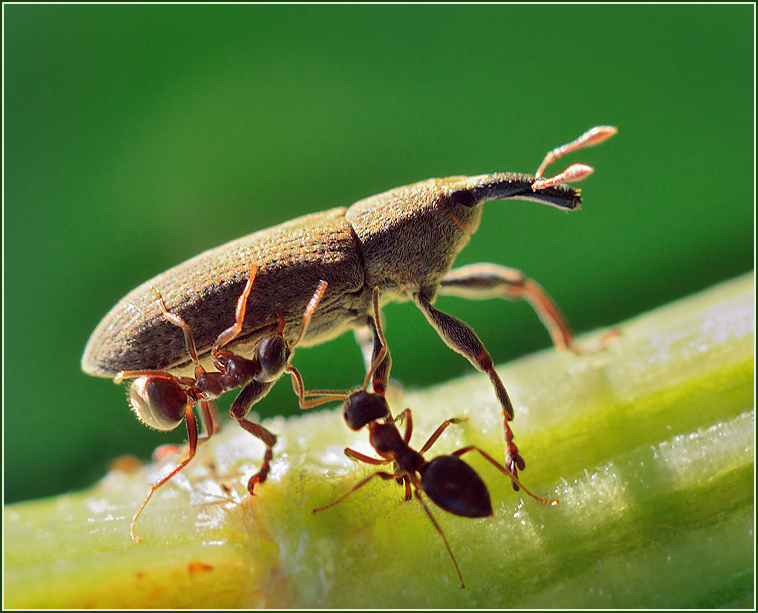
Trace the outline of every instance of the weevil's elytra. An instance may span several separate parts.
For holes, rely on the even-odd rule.
[[[329,340],[343,331],[331,332],[324,322],[339,321],[352,314],[344,308],[363,289],[363,271],[359,255],[354,248],[354,236],[344,217],[344,208],[326,212],[297,219],[272,229],[260,232],[205,252],[139,286],[116,305],[98,326],[89,341],[82,360],[83,371],[97,376],[112,377],[122,370],[157,369],[188,374],[191,368],[181,331],[164,320],[156,306],[154,290],[159,290],[169,311],[180,316],[193,331],[199,355],[204,366],[209,367],[210,350],[217,337],[226,327],[247,279],[251,262],[257,264],[256,286],[248,301],[246,321],[241,334],[228,348],[242,356],[251,356],[260,337],[277,325],[279,315],[284,316],[287,323],[284,336],[290,341],[299,333],[300,319],[315,286],[324,278],[331,288],[321,305],[303,345]]]
[[[244,330],[229,348],[241,355],[251,355],[259,338],[276,324],[279,313],[288,321],[285,334],[289,340],[299,329],[299,321],[313,288],[321,278],[327,281],[330,289],[313,320],[302,346],[310,346],[326,342],[350,329],[365,325],[365,315],[370,306],[370,288],[377,284],[382,289],[381,304],[408,300],[416,288],[435,289],[478,225],[482,207],[459,204],[461,189],[493,179],[494,193],[519,199],[535,200],[570,210],[580,208],[579,192],[563,185],[554,187],[535,197],[530,188],[534,178],[528,175],[485,175],[471,178],[437,179],[398,189],[358,202],[349,209],[341,208],[307,216],[253,234],[205,252],[148,281],[129,293],[109,312],[91,336],[82,359],[82,370],[95,376],[113,377],[121,370],[156,369],[187,373],[190,366],[181,332],[166,322],[156,307],[153,289],[159,290],[169,311],[182,317],[193,331],[201,361],[207,367],[210,349],[218,334],[228,326],[228,318],[245,283],[250,262],[257,263],[256,291],[250,296]]]
[[[561,183],[583,180],[593,169],[577,163],[552,178],[541,177],[548,164],[571,151],[597,144],[615,134],[616,128],[601,126],[550,152],[536,175],[501,173],[427,180],[363,200],[349,207],[309,215],[245,237],[206,252],[158,276],[132,291],[109,312],[91,336],[82,359],[82,369],[89,374],[111,378],[122,370],[156,369],[185,374],[190,366],[180,330],[170,324],[155,307],[153,291],[161,292],[168,310],[183,319],[193,331],[202,365],[208,366],[214,341],[228,324],[226,319],[242,289],[249,264],[257,265],[259,274],[241,331],[227,349],[243,357],[254,355],[259,339],[275,328],[280,315],[285,319],[284,338],[292,342],[315,285],[322,279],[330,286],[302,342],[303,346],[321,344],[353,328],[363,340],[371,310],[371,289],[379,286],[379,304],[412,300],[448,346],[489,377],[503,413],[507,468],[514,473],[524,466],[509,425],[514,416],[513,406],[485,347],[471,327],[433,306],[438,292],[478,299],[493,296],[528,300],[548,326],[557,345],[574,349],[570,327],[545,291],[518,271],[494,264],[468,266],[451,271],[454,260],[479,226],[483,203],[492,200],[528,200],[570,211],[580,208],[580,192]],[[363,353],[370,356],[370,340]]]

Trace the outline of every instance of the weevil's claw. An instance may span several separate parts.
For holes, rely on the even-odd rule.
[[[508,470],[514,477],[518,478],[518,474],[519,470],[523,471],[525,468],[525,461],[520,454],[516,445],[512,440],[507,442],[507,452],[505,460],[505,465]],[[514,491],[519,491],[520,489],[516,482],[512,480],[512,486]]]
[[[621,335],[621,330],[617,328],[613,328],[603,333],[596,344],[582,347],[573,342],[571,344],[564,348],[579,356],[586,355],[590,355],[602,352],[607,350],[613,340]]]

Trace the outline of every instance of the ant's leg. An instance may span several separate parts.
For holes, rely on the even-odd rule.
[[[124,379],[136,378],[146,376],[155,378],[172,380],[182,385],[192,385],[195,381],[195,379],[186,377],[178,377],[171,373],[165,371],[149,370],[136,370],[134,371],[120,371],[114,378],[114,383],[121,384]]]
[[[327,281],[321,279],[304,312],[301,330],[297,339],[289,346],[290,352],[293,352],[295,348],[303,338],[307,330],[314,313],[323,298],[328,286]]]
[[[396,475],[383,472],[377,472],[363,479],[344,495],[331,503],[313,510],[312,513],[317,513],[332,507],[340,503],[357,490],[370,482],[373,478],[378,477],[384,480],[394,479]]]
[[[185,417],[187,426],[189,445],[189,454],[188,458],[184,460],[166,476],[155,484],[150,491],[139,509],[133,518],[130,529],[132,538],[138,543],[142,543],[142,539],[136,534],[135,527],[137,520],[155,491],[180,471],[191,461],[195,454],[197,448],[198,438],[198,432],[196,420],[192,410],[192,406],[188,403],[185,412]]]
[[[478,370],[486,373],[489,377],[494,389],[503,413],[504,434],[506,449],[506,466],[516,475],[518,470],[524,470],[525,463],[513,441],[514,436],[509,424],[514,417],[514,410],[503,383],[494,368],[492,360],[487,350],[472,328],[464,322],[433,307],[427,298],[420,294],[414,294],[413,299],[446,344],[452,349],[466,358]],[[514,483],[513,487],[517,490],[518,486]]]
[[[461,571],[450,547],[447,539],[444,533],[428,507],[423,500],[420,494],[420,490],[416,484],[415,495],[417,500],[419,501],[427,515],[432,522],[443,541],[451,559],[453,562],[461,583],[461,589],[465,588],[465,586]]]
[[[452,418],[444,421],[431,436],[424,445],[418,452],[423,455],[436,441],[449,425],[454,424],[459,424],[465,422],[469,418],[463,417],[465,418]]]
[[[353,329],[354,338],[360,349],[363,359],[366,371],[367,373],[369,371],[373,362],[373,357],[375,342],[375,335],[370,326],[366,324]]]
[[[408,407],[397,416],[393,419],[393,423],[401,423],[405,422],[405,429],[403,437],[403,440],[406,445],[408,445],[412,436],[413,428],[412,411]]]
[[[294,394],[298,396],[300,408],[304,410],[310,409],[330,402],[343,401],[347,400],[349,393],[341,390],[319,390],[305,391],[302,376],[296,368],[289,363],[284,371],[291,377]],[[307,397],[315,397],[315,400],[306,400]]]
[[[259,472],[252,476],[248,483],[248,491],[254,496],[254,486],[265,481],[270,470],[270,464],[273,458],[273,447],[277,441],[277,437],[262,426],[246,419],[246,417],[252,406],[266,395],[274,385],[275,381],[262,383],[257,381],[253,381],[243,388],[233,402],[230,411],[231,415],[235,418],[241,427],[262,441],[267,446]]]
[[[545,504],[556,506],[560,503],[558,500],[540,498],[523,486],[514,474],[477,446],[468,446],[452,453],[451,456],[459,457],[462,455],[471,451],[477,451],[503,474],[511,479],[514,485],[521,489],[531,497]]]
[[[168,311],[158,290],[154,290],[157,297],[159,306],[165,319],[174,325],[181,328],[184,334],[186,347],[192,361],[195,367],[195,378],[198,378],[201,374],[205,372],[204,368],[200,365],[191,329],[187,323],[179,316]]]
[[[214,352],[219,350],[232,341],[240,334],[244,321],[247,303],[257,271],[257,266],[251,262],[251,273],[241,295],[238,300],[235,313],[235,322],[232,326],[220,333],[216,340],[214,347]]]
[[[378,300],[379,292],[378,288],[374,288],[372,295],[373,315],[366,316],[366,325],[355,329],[354,334],[363,355],[367,373],[363,388],[369,390],[369,382],[373,391],[381,395],[385,395],[386,390],[389,379],[392,361],[390,352],[383,333],[382,324],[382,314],[379,308]]]
[[[374,465],[384,465],[389,463],[393,460],[372,458],[372,457],[365,455],[350,448],[345,448],[344,453],[347,457],[367,464]]]
[[[373,333],[374,341],[371,366],[368,371],[364,385],[364,389],[368,389],[370,379],[373,391],[378,394],[384,396],[388,385],[392,362],[390,351],[385,339],[382,326],[382,314],[379,307],[379,288],[375,287],[372,294],[372,299],[374,315],[367,318],[368,324]]]
[[[218,414],[212,401],[200,401],[200,417],[204,430],[204,434],[199,437],[199,442],[204,442],[211,438],[215,433],[219,431],[219,423]]]

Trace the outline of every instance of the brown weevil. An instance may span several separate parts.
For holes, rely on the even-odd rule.
[[[211,358],[215,371],[206,370],[200,363],[192,329],[182,318],[167,309],[160,293],[156,291],[157,302],[162,315],[167,322],[183,331],[187,353],[194,367],[193,377],[177,376],[168,371],[145,369],[120,371],[113,380],[118,384],[127,379],[134,379],[129,388],[129,402],[137,417],[147,426],[161,431],[173,430],[186,420],[189,448],[188,457],[178,464],[171,472],[155,483],[131,522],[131,536],[137,543],[142,540],[135,532],[136,522],[154,492],[185,467],[194,457],[198,444],[211,437],[218,427],[212,401],[228,391],[242,388],[232,404],[230,412],[240,426],[261,440],[267,446],[261,469],[248,481],[248,491],[253,494],[255,485],[266,480],[277,438],[264,427],[246,418],[251,408],[286,373],[291,375],[295,390],[302,378],[290,363],[295,347],[306,332],[310,321],[327,288],[327,281],[320,281],[304,312],[299,337],[288,343],[283,336],[284,320],[272,331],[261,338],[251,360],[224,349],[239,335],[244,321],[247,304],[256,275],[256,269],[253,264],[247,283],[237,302],[235,323],[219,334],[211,350]],[[205,432],[200,438],[193,409],[198,403]]]
[[[515,475],[525,464],[516,447],[509,423],[515,414],[504,385],[494,369],[490,355],[471,327],[433,306],[438,293],[481,299],[495,296],[528,300],[546,325],[557,346],[575,349],[570,326],[546,292],[520,272],[494,264],[471,265],[450,271],[456,257],[479,226],[483,203],[494,200],[527,200],[569,211],[580,208],[580,192],[563,183],[583,180],[593,169],[577,163],[554,177],[542,178],[547,165],[569,152],[599,143],[616,133],[615,127],[595,127],[577,140],[549,152],[536,175],[503,173],[430,179],[368,198],[350,206],[308,215],[247,236],[205,252],[161,274],[130,292],[107,314],[90,337],[82,358],[82,370],[95,376],[114,377],[121,371],[159,370],[180,375],[192,373],[193,361],[189,359],[181,331],[154,308],[154,291],[159,290],[169,312],[181,318],[193,332],[199,363],[211,366],[214,343],[225,328],[226,317],[241,294],[251,261],[257,266],[256,288],[247,299],[247,314],[236,336],[225,345],[238,356],[253,357],[261,339],[281,327],[282,338],[290,345],[300,333],[300,320],[319,281],[327,281],[329,288],[300,342],[301,346],[319,345],[353,329],[366,357],[376,345],[368,325],[373,287],[378,287],[380,307],[390,302],[413,301],[449,347],[465,357],[475,368],[488,374],[502,410],[507,468]]]
[[[462,574],[445,534],[421,495],[422,491],[438,507],[457,516],[471,518],[482,518],[494,516],[490,495],[485,483],[476,471],[460,457],[466,453],[476,451],[532,498],[546,504],[557,505],[558,501],[539,498],[524,487],[514,474],[477,446],[467,446],[447,455],[441,455],[427,461],[423,456],[450,425],[462,423],[465,419],[448,419],[441,424],[418,452],[409,446],[413,428],[411,409],[406,409],[394,419],[382,390],[386,389],[390,366],[390,356],[382,330],[379,308],[379,289],[375,288],[373,293],[374,315],[369,324],[378,342],[369,371],[361,388],[340,392],[325,390],[303,391],[301,379],[296,380],[302,407],[310,407],[336,400],[343,400],[342,411],[346,423],[351,430],[358,431],[366,427],[369,433],[369,442],[380,458],[373,458],[347,447],[344,452],[347,457],[371,465],[392,464],[393,472],[377,471],[360,481],[346,493],[331,503],[313,510],[314,514],[336,505],[378,476],[382,480],[394,480],[405,487],[405,501],[416,498],[440,535],[457,572],[463,589],[465,585]],[[400,434],[397,424],[405,421],[404,435]],[[368,391],[369,382],[373,384],[374,392]],[[319,397],[308,403],[307,397]]]

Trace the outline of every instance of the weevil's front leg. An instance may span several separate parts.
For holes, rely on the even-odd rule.
[[[550,334],[554,344],[560,350],[567,349],[578,355],[586,354],[604,350],[607,346],[607,341],[614,333],[606,333],[597,346],[589,348],[579,347],[574,340],[574,335],[566,318],[550,295],[535,281],[526,277],[521,271],[496,264],[486,263],[479,263],[466,266],[451,271],[441,280],[439,294],[480,300],[498,297],[509,300],[526,300],[532,307]]]
[[[421,294],[414,294],[413,299],[446,344],[452,349],[466,358],[474,367],[488,375],[492,383],[503,412],[504,422],[504,434],[506,449],[505,463],[509,470],[516,475],[518,470],[524,470],[525,463],[513,441],[514,436],[508,422],[514,418],[514,410],[505,388],[499,376],[495,371],[491,357],[481,341],[471,327],[462,321],[437,309],[432,305],[427,297]],[[513,487],[518,491],[518,486],[514,483]]]
[[[276,381],[268,382],[252,381],[240,391],[231,406],[230,413],[242,428],[261,440],[267,446],[259,472],[252,476],[248,483],[248,491],[254,496],[254,486],[265,481],[270,470],[270,464],[273,458],[273,447],[277,441],[277,437],[262,426],[246,419],[246,417],[252,406],[268,393]]]

